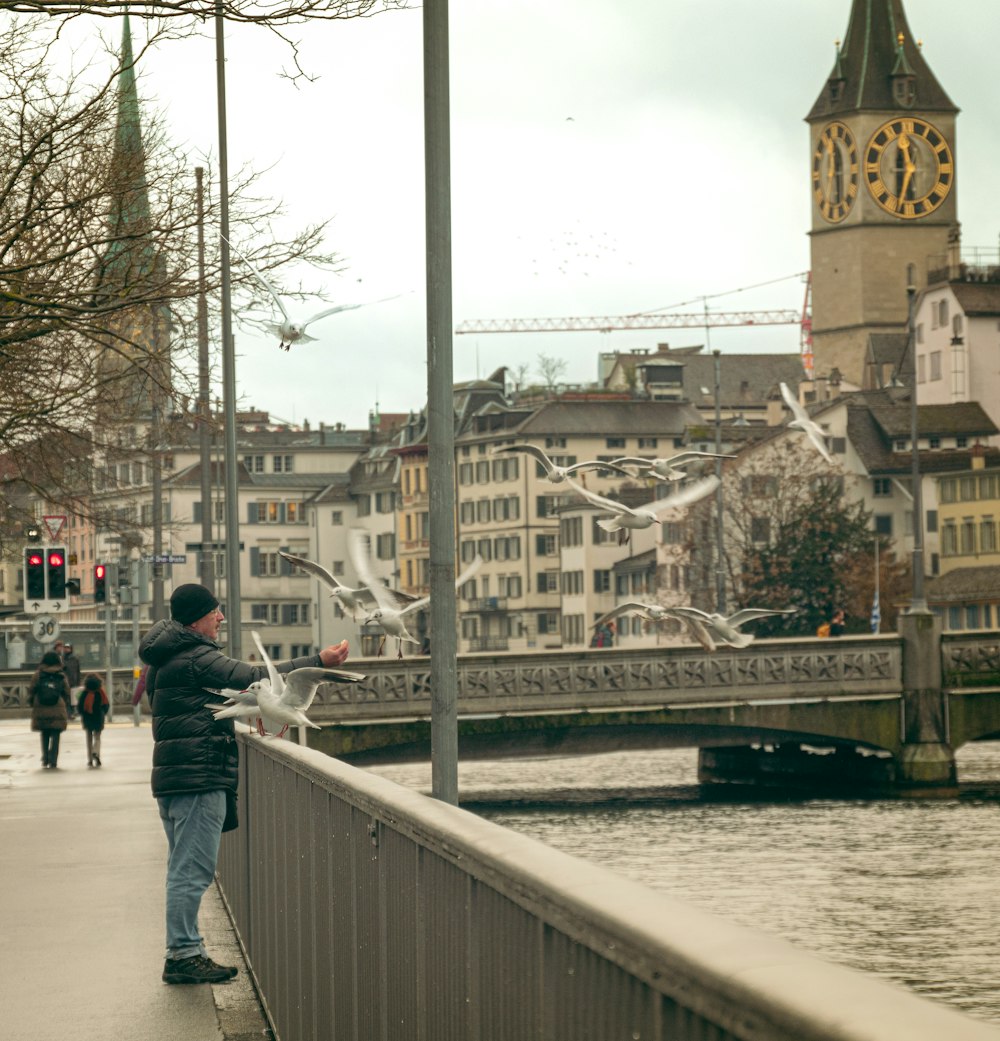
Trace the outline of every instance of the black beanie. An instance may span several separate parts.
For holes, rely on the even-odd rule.
[[[188,625],[200,619],[219,607],[219,601],[202,585],[195,583],[188,583],[180,586],[173,591],[170,600],[171,618],[184,625]]]

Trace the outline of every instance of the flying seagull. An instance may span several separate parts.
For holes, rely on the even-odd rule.
[[[610,532],[619,531],[619,544],[627,543],[629,530],[645,529],[658,522],[661,514],[671,509],[686,507],[713,492],[719,483],[719,479],[713,475],[702,479],[664,498],[637,508],[631,508],[620,502],[606,498],[588,490],[570,479],[568,483],[587,500],[611,515],[597,520],[597,524],[604,530]]]
[[[271,297],[281,314],[281,319],[262,323],[265,329],[272,332],[280,338],[279,348],[288,351],[292,344],[299,343],[314,342],[317,338],[306,333],[307,327],[324,318],[337,313],[363,307],[365,303],[337,305],[323,310],[304,320],[292,316],[274,286],[254,264],[230,243],[230,247],[252,272]],[[396,298],[388,297],[373,302],[377,303]]]
[[[351,530],[349,537],[349,550],[359,577],[371,591],[378,605],[367,617],[365,622],[375,622],[383,631],[383,638],[379,646],[377,656],[381,656],[386,636],[394,636],[398,642],[398,658],[402,657],[402,642],[420,643],[406,628],[407,616],[430,603],[429,595],[411,602],[399,609],[392,598],[392,593],[372,574],[369,541],[366,533],[358,530]],[[476,573],[484,562],[478,555],[457,579],[454,586],[458,589]]]
[[[611,461],[617,465],[631,465],[638,470],[640,475],[650,476],[660,480],[675,481],[686,476],[683,466],[701,458],[735,458],[735,455],[690,450],[681,452],[666,458],[622,457]]]
[[[780,389],[783,399],[795,418],[788,424],[788,428],[802,430],[827,462],[833,464],[834,460],[827,449],[824,432],[810,417],[791,392],[785,382],[780,382]]]
[[[748,608],[740,610],[727,617],[717,613],[708,613],[689,606],[663,608],[665,616],[675,616],[686,623],[692,635],[707,650],[712,651],[716,649],[716,641],[740,648],[747,646],[753,641],[754,636],[739,631],[741,626],[750,621],[774,615],[786,615],[795,613],[795,609],[762,609]]]
[[[491,450],[494,454],[511,452],[528,454],[534,457],[544,469],[546,478],[552,483],[561,483],[571,475],[588,470],[599,470],[611,472],[626,477],[632,476],[628,471],[613,463],[597,461],[589,461],[579,462],[566,467],[555,464],[543,450],[532,444],[517,444],[496,447]]]
[[[279,550],[279,555],[294,565],[310,573],[331,589],[330,596],[337,599],[345,614],[355,621],[362,620],[372,607],[377,606],[377,602],[371,590],[366,587],[352,588],[343,584],[323,566],[308,559]],[[397,608],[401,608],[418,599],[408,593],[383,587],[389,598],[394,601]]]
[[[362,674],[339,669],[316,667],[298,668],[284,675],[279,673],[263,647],[258,632],[252,632],[253,640],[268,670],[268,678],[255,681],[243,692],[235,692],[230,704],[221,706],[208,706],[217,718],[232,718],[257,719],[257,730],[263,736],[274,729],[279,737],[283,736],[290,725],[307,726],[319,729],[305,714],[311,705],[319,684],[325,682],[358,682],[366,677]]]

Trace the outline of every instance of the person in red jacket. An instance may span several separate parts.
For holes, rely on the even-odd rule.
[[[98,767],[102,766],[100,757],[101,737],[110,704],[99,677],[95,674],[90,674],[86,678],[78,699],[77,706],[86,736],[88,767]]]

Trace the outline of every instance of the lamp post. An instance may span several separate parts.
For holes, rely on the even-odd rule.
[[[917,361],[915,351],[915,330],[914,326],[916,287],[915,282],[915,266],[911,264],[907,267],[908,316],[907,325],[907,353],[911,369],[910,395],[911,469],[913,520],[912,582],[911,599],[908,614],[925,614],[929,611],[924,592],[923,518],[919,455],[919,431],[917,393]]]
[[[715,473],[719,482],[715,490],[716,524],[716,611],[721,615],[726,615],[726,601],[724,563],[724,530],[721,447],[721,365],[720,350],[714,349],[712,353],[714,360],[715,447]]]

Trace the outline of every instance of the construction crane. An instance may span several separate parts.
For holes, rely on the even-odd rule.
[[[785,325],[800,325],[800,347],[804,370],[811,376],[813,367],[811,321],[811,273],[804,273],[807,283],[802,311],[791,309],[727,311],[711,312],[706,308],[703,312],[639,314],[619,316],[584,316],[495,319],[473,319],[460,322],[455,329],[456,335],[505,333],[594,331],[605,333],[621,330],[636,330]]]

